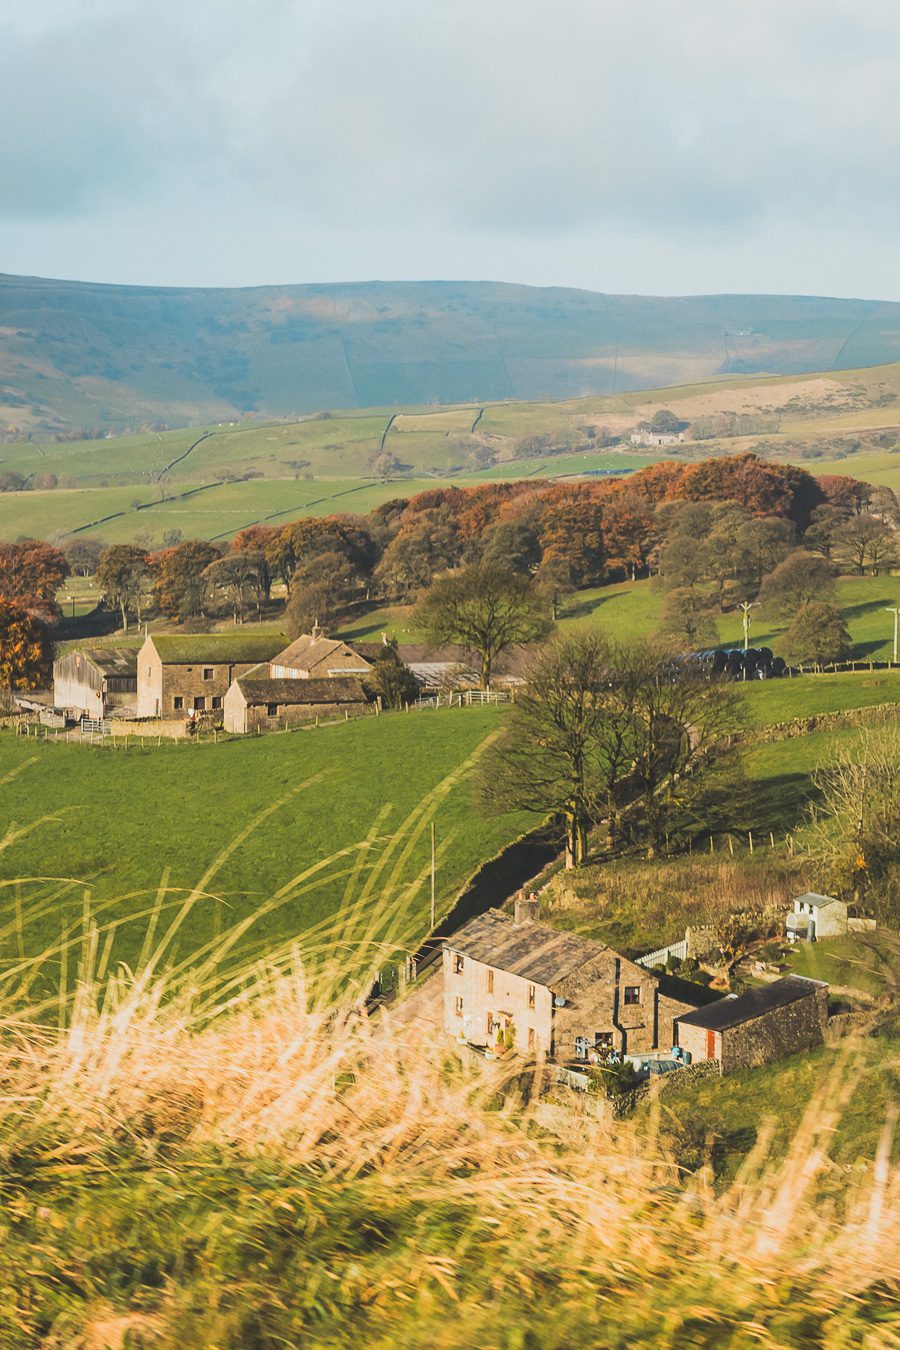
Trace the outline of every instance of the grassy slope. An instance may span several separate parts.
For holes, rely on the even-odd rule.
[[[846,472],[900,488],[900,458],[871,439],[900,432],[900,364],[820,375],[725,377],[696,384],[548,403],[498,402],[441,409],[393,406],[346,411],[282,422],[239,420],[167,432],[68,443],[26,442],[3,445],[2,467],[28,475],[54,473],[67,490],[0,495],[0,536],[65,534],[114,511],[126,513],[93,531],[118,542],[149,530],[158,541],[166,529],[181,528],[184,534],[225,537],[254,520],[345,509],[363,511],[387,497],[412,494],[440,478],[461,484],[517,477],[551,477],[637,467],[662,457],[659,452],[635,453],[626,443],[635,422],[665,405],[687,420],[724,412],[749,412],[780,420],[779,431],[686,445],[677,455],[689,458],[754,449],[803,463],[815,472]],[[372,480],[370,462],[383,440],[406,474],[387,486]],[[591,428],[627,437],[623,450],[584,450]],[[203,489],[185,501],[133,512],[132,502],[157,503],[162,495],[161,475],[167,495]],[[556,454],[529,454],[524,441],[538,435],[548,437]],[[471,448],[495,457],[490,468],[476,469]],[[224,477],[248,474],[249,480],[214,487]],[[209,433],[186,454],[203,432]]]
[[[579,592],[568,600],[560,616],[560,629],[596,626],[614,638],[651,637],[659,626],[664,596],[652,580],[642,580],[637,582],[623,582]],[[885,606],[900,603],[900,578],[843,577],[838,580],[838,603],[844,613],[858,659],[888,659],[892,650],[892,619],[885,611]],[[368,637],[387,630],[403,641],[415,641],[421,638],[412,609],[399,606],[386,606],[371,611],[346,624],[342,630],[345,636]],[[750,641],[757,645],[771,645],[777,651],[787,623],[770,621],[754,610]],[[719,620],[720,642],[737,644],[743,640],[740,617],[730,613]]]
[[[305,867],[365,838],[375,825],[382,837],[397,830],[425,796],[461,765],[501,723],[496,709],[401,715],[258,739],[124,751],[0,738],[0,820],[22,826],[44,822],[6,848],[1,857],[3,878],[49,876],[89,882],[96,903],[111,901],[119,914],[146,909],[147,897],[167,877],[171,888],[192,888],[221,851],[240,841],[206,888],[219,899],[199,902],[178,939],[182,952],[257,910]],[[438,907],[446,905],[470,873],[522,828],[522,819],[484,816],[474,805],[469,784],[461,780],[435,808],[438,839],[443,849],[438,871]],[[262,918],[244,947],[270,950],[334,912],[346,882],[335,880]],[[60,914],[53,911],[30,926],[25,945],[34,953],[60,938]],[[406,882],[428,863],[429,845],[422,833],[402,874]],[[422,934],[428,906],[427,884],[421,885],[415,906],[411,937]],[[145,923],[124,932],[119,956],[132,956]],[[77,887],[61,908],[68,917],[82,908]],[[273,804],[276,808],[242,840],[241,832]],[[7,957],[15,939],[7,930],[4,941]],[[125,889],[142,895],[120,901]],[[6,919],[12,914],[7,890]]]

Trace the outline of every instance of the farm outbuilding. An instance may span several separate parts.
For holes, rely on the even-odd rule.
[[[675,1043],[690,1054],[693,1061],[718,1060],[723,1074],[762,1065],[823,1043],[827,1021],[827,984],[803,976],[791,975],[739,996],[729,996],[709,1006],[682,1014],[675,1020]]]
[[[76,720],[84,716],[96,719],[105,718],[111,711],[134,705],[137,697],[137,653],[134,649],[105,647],[75,649],[67,652],[53,663],[54,706]]]
[[[275,655],[269,663],[269,675],[275,679],[319,679],[346,676],[363,677],[371,673],[372,666],[370,661],[361,656],[359,652],[342,640],[329,638],[317,631],[299,637],[286,648]]]
[[[786,919],[786,932],[790,940],[816,941],[820,939],[847,935],[849,926],[847,904],[835,898],[816,893],[807,892],[795,899]]]
[[[258,731],[283,729],[288,726],[313,720],[317,717],[359,716],[371,709],[360,679],[351,677],[316,679],[277,679],[269,677],[264,666],[235,680],[224,697],[224,730],[236,734],[246,734]]]

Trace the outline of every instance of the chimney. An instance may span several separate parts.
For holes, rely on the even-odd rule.
[[[539,900],[536,895],[532,894],[527,897],[518,897],[515,902],[514,922],[516,926],[532,921],[537,921],[539,917]]]

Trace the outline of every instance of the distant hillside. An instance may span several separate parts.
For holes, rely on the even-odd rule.
[[[718,374],[848,369],[900,359],[900,303],[778,296],[638,297],[482,282],[369,283],[206,290],[101,285],[0,276],[0,430],[28,433],[210,423],[252,413],[273,416],[327,409],[569,398],[706,379]]]

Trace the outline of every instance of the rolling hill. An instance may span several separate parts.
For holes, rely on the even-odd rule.
[[[900,359],[900,303],[782,296],[641,297],[486,282],[384,282],[229,289],[149,288],[0,276],[0,429],[27,434],[205,424],[253,414],[276,417],[328,409],[575,398],[737,374],[852,368]]]

